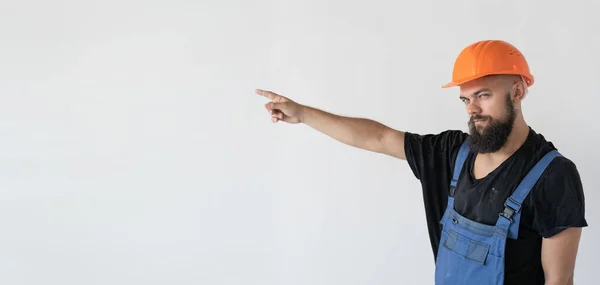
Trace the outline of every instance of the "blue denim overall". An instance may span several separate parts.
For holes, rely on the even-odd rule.
[[[464,142],[460,149],[456,161],[446,210],[440,222],[442,226],[442,232],[437,256],[435,272],[435,284],[440,285],[504,285],[505,246],[507,238],[517,239],[521,213],[521,206],[524,200],[541,175],[552,160],[561,154],[554,150],[545,155],[524,178],[515,191],[506,201],[504,211],[499,214],[499,218],[494,226],[476,222],[463,217],[454,210],[454,193],[464,163],[469,152],[468,142]]]

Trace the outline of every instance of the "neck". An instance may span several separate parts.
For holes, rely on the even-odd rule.
[[[519,149],[527,139],[530,130],[528,125],[524,120],[522,116],[518,116],[515,121],[514,126],[512,131],[508,137],[506,142],[502,148],[494,153],[480,154],[478,155],[493,163],[498,163],[504,161]]]

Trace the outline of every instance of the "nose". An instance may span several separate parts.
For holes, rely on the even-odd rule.
[[[479,105],[474,102],[469,102],[467,105],[467,111],[469,116],[471,116],[475,114],[480,114],[482,110],[481,109]]]

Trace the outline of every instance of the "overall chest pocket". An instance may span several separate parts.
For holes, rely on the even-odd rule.
[[[445,239],[443,242],[443,246],[454,253],[474,262],[481,264],[485,264],[487,259],[490,248],[490,245],[471,239],[460,234],[453,229],[449,229]]]

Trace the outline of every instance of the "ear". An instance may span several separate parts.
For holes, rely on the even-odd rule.
[[[513,84],[512,90],[514,95],[513,96],[513,100],[515,103],[523,100],[527,94],[527,87],[524,80],[519,80]]]

